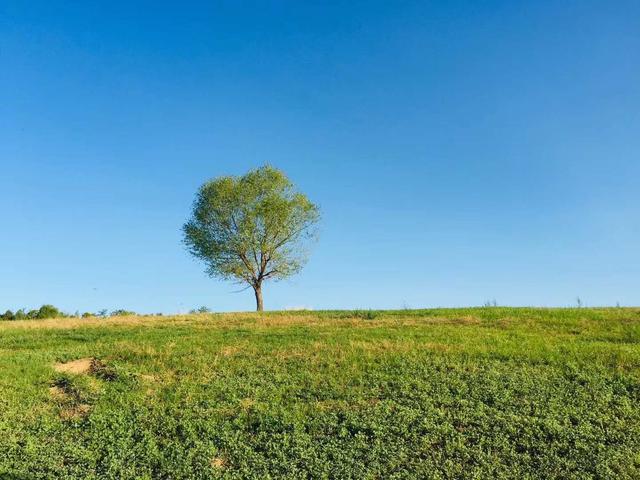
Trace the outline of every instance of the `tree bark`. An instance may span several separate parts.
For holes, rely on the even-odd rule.
[[[256,307],[259,312],[263,311],[263,299],[262,295],[261,284],[259,284],[254,286],[254,289],[256,301]]]

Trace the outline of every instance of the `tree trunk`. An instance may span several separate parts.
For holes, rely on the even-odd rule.
[[[260,284],[256,286],[254,286],[254,287],[257,309],[259,312],[263,311],[263,302],[261,286]]]

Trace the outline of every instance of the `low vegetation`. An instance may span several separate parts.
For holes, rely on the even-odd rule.
[[[15,312],[8,310],[3,314],[0,315],[0,320],[5,320],[9,321],[13,320],[36,319],[59,318],[66,317],[67,315],[63,313],[55,307],[51,305],[44,305],[36,310],[30,310],[20,309]]]
[[[640,476],[640,309],[520,309],[494,308],[346,312],[340,311],[237,314],[199,314],[171,317],[122,317],[2,322],[0,334],[0,478],[170,478],[174,479],[245,478],[371,478],[449,478],[632,479]]]
[[[32,310],[20,309],[14,313],[12,310],[6,310],[4,314],[0,314],[0,321],[27,320],[35,320],[78,317],[85,318],[99,317],[103,318],[117,316],[129,316],[136,315],[135,312],[122,309],[113,310],[110,314],[106,309],[96,313],[86,312],[81,314],[77,312],[73,314],[64,313],[56,307],[52,305],[43,305],[41,308]]]

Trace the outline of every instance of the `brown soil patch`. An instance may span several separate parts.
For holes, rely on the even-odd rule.
[[[70,408],[62,409],[60,412],[60,418],[63,420],[79,420],[85,418],[90,413],[91,407],[86,404],[80,404]]]
[[[54,365],[54,369],[58,372],[62,373],[81,374],[88,374],[92,371],[92,367],[94,362],[94,358],[84,358],[72,361],[63,363],[58,363]]]
[[[94,358],[88,357],[67,362],[54,364],[54,368],[57,372],[80,375],[87,375],[91,374],[103,380],[111,381],[116,378],[116,372],[99,360]]]

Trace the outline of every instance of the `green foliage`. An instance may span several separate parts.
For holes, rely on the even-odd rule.
[[[123,309],[119,309],[112,311],[110,314],[111,317],[128,316],[132,316],[136,315],[136,313],[132,311],[130,311]]]
[[[64,316],[57,308],[52,305],[43,305],[37,312],[34,317],[40,319],[52,318],[56,318]]]
[[[61,321],[53,328],[5,322],[0,326],[0,400],[0,478],[158,478],[191,479],[241,478],[440,479],[640,479],[640,309],[545,309],[493,307],[487,308],[381,311],[368,311],[272,312],[263,315],[217,314],[215,323],[207,317],[167,317],[138,322]],[[52,364],[81,358],[96,358],[88,375],[59,374],[52,369]],[[66,393],[62,399],[51,396],[51,385]],[[85,415],[68,415],[84,405]]]
[[[24,309],[20,309],[14,313],[10,310],[7,310],[4,314],[0,316],[0,320],[15,320],[38,319],[61,318],[67,316],[59,310],[59,309],[52,305],[42,305],[38,310],[33,309],[25,313]]]
[[[208,307],[204,306],[202,306],[196,309],[192,309],[189,313],[194,314],[200,314],[211,313],[211,311]]]
[[[313,227],[319,221],[319,209],[297,190],[283,172],[265,165],[240,177],[227,176],[218,178],[203,185],[197,194],[191,218],[183,227],[184,241],[190,253],[206,263],[208,274],[213,277],[245,283],[254,288],[257,298],[263,281],[271,279],[284,279],[298,272],[306,262],[307,252],[304,241],[314,235]]]
[[[379,312],[368,309],[370,310],[356,310],[351,313],[353,314],[349,314],[347,311],[347,316],[352,316],[355,318],[359,318],[368,320],[372,320],[378,317],[379,313]]]

